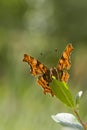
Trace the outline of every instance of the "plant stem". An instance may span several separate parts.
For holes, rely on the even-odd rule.
[[[82,121],[77,110],[75,109],[74,108],[74,112],[78,120],[82,125],[84,129],[85,130],[86,130],[86,126]]]

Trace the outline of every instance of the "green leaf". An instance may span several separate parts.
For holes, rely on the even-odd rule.
[[[78,109],[79,107],[80,101],[83,94],[83,91],[79,91],[76,95],[75,104]]]
[[[55,115],[53,115],[51,116],[54,121],[62,125],[63,126],[70,127],[74,129],[74,130],[77,129],[75,130],[79,129],[77,130],[83,130],[83,129],[82,125],[81,125],[73,114],[67,113],[59,113]]]
[[[74,108],[74,103],[70,90],[68,88],[67,84],[64,82],[62,82],[58,81],[54,76],[52,82],[50,85],[51,88],[57,98],[63,102],[63,103],[72,108]]]

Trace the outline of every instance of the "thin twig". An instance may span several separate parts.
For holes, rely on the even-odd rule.
[[[82,125],[84,129],[85,130],[86,130],[86,126],[82,121],[79,115],[79,114],[75,108],[74,111],[74,112],[78,120]]]

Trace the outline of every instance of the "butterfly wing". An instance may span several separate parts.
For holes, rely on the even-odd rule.
[[[33,76],[40,75],[38,77],[38,81],[37,81],[40,86],[42,86],[44,94],[49,93],[53,96],[54,95],[50,87],[49,88],[49,84],[50,72],[48,68],[37,60],[29,55],[25,54],[24,53],[24,57],[23,61],[28,63],[30,65],[31,69],[31,74],[35,75]]]
[[[53,96],[54,96],[54,95],[49,85],[49,82],[45,80],[43,76],[39,76],[38,79],[38,81],[37,81],[40,86],[43,86],[41,87],[45,90],[43,92],[44,94],[49,93]]]
[[[25,54],[24,53],[24,57],[23,61],[28,63],[30,65],[31,69],[30,71],[32,75],[36,76],[37,75],[45,73],[47,71],[47,67],[43,64],[41,63],[37,60],[29,55]]]
[[[67,82],[69,77],[69,75],[67,71],[68,70],[69,70],[71,66],[70,55],[73,49],[73,48],[72,44],[68,44],[62,55],[63,56],[59,59],[57,68],[59,73],[59,79],[60,81],[64,81]]]

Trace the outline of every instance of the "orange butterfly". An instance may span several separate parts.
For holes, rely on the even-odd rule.
[[[40,86],[42,86],[42,87],[44,90],[44,94],[49,93],[53,96],[54,94],[51,89],[49,85],[49,84],[52,80],[52,76],[55,76],[57,80],[58,79],[60,81],[62,81],[67,82],[69,78],[69,74],[68,74],[67,70],[69,70],[71,66],[70,57],[71,51],[72,53],[73,48],[72,44],[68,44],[61,57],[58,62],[57,67],[53,67],[49,69],[49,68],[34,58],[29,55],[25,54],[24,53],[24,57],[23,61],[28,63],[29,64],[31,69],[30,70],[31,74],[35,76],[39,75],[38,76],[38,81],[37,81]]]

